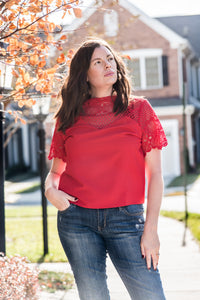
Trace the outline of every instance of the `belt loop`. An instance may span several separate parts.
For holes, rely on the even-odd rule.
[[[98,231],[101,231],[100,220],[100,214],[99,209],[97,209],[97,213],[98,225],[97,223],[98,227]]]
[[[104,209],[104,229],[106,226],[106,221],[107,209]]]

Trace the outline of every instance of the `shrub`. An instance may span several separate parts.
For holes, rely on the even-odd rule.
[[[32,269],[27,263],[27,258],[18,256],[9,257],[5,256],[0,252],[0,300],[35,300],[39,298],[37,294],[39,286],[38,281],[38,272],[36,269]]]

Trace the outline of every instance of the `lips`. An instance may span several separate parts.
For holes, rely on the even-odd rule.
[[[103,76],[108,77],[114,75],[114,72],[111,71],[107,73]]]

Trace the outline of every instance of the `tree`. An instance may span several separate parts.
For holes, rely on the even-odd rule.
[[[64,55],[62,45],[67,39],[66,34],[62,33],[62,27],[48,18],[54,13],[60,11],[62,20],[68,14],[73,14],[80,19],[82,10],[79,7],[79,1],[71,0],[4,0],[0,2],[0,66],[9,65],[13,66],[12,73],[15,79],[14,89],[8,95],[0,95],[1,101],[7,103],[11,100],[17,101],[19,107],[27,106],[30,107],[36,102],[30,97],[33,91],[43,94],[53,94],[53,84],[54,80],[62,80],[62,76],[60,76],[60,71],[68,62],[72,55],[72,50],[68,51],[67,55]],[[56,64],[51,66],[48,61],[49,52],[51,47],[55,47],[59,51],[59,55],[56,60]],[[62,36],[57,41],[56,38],[58,34]],[[19,117],[15,110],[15,119]]]

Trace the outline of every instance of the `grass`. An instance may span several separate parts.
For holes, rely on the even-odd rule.
[[[57,219],[56,215],[57,211],[53,206],[48,206],[48,235],[49,253],[43,258],[43,244],[42,221],[42,211],[40,206],[19,206],[15,208],[6,207],[5,213],[6,217],[6,254],[9,256],[18,254],[21,256],[26,256],[30,262],[66,262],[66,257],[61,245],[58,235],[57,230]]]
[[[198,242],[200,246],[200,214],[192,213],[188,213],[188,219],[187,221],[188,227],[190,230],[195,239],[198,241]],[[184,212],[166,211],[161,211],[161,215],[167,217],[175,219],[182,222],[185,220],[185,214]]]
[[[49,271],[43,270],[45,271],[41,271],[38,276],[40,287],[43,291],[47,291],[48,292],[53,293],[58,290],[65,290],[65,291],[73,287],[74,279],[72,275],[68,273],[58,272]]]
[[[193,184],[199,177],[200,179],[200,165],[198,165],[195,172],[191,173],[192,172],[188,172],[186,175],[186,184],[188,185]],[[168,187],[179,187],[184,186],[184,179],[185,181],[184,175],[179,175],[181,176],[176,177],[169,183]]]
[[[12,177],[11,175],[7,178],[6,179],[14,183],[21,182],[25,180],[35,178],[36,176],[40,176],[39,175],[37,172],[33,172],[28,171],[24,172],[19,173],[19,172],[15,174],[15,171],[14,173],[15,175],[12,174]]]
[[[34,206],[17,206],[14,208],[6,207],[6,218],[27,218],[40,217],[42,214],[42,207],[40,206],[36,206],[36,205]],[[56,217],[56,213],[57,211],[55,207],[51,205],[48,205],[47,210],[48,208],[48,217]]]
[[[35,183],[37,184],[33,184],[31,187],[20,190],[17,191],[16,194],[27,193],[35,192],[36,191],[40,189],[41,184],[39,183]]]
[[[179,176],[173,179],[168,186],[169,187],[177,187],[184,186],[184,176],[182,175],[180,176]],[[199,174],[195,174],[191,173],[193,174],[187,174],[187,185],[193,184],[199,177],[200,179],[200,175]]]

